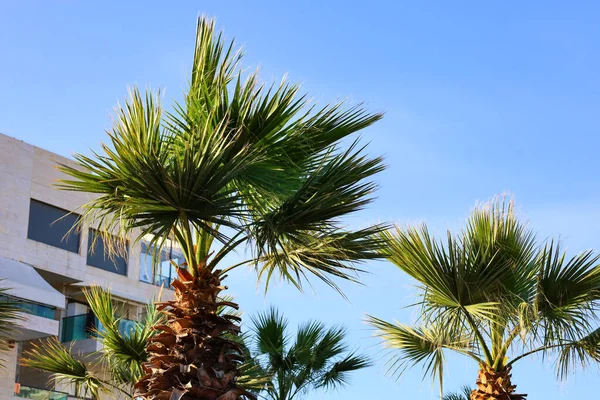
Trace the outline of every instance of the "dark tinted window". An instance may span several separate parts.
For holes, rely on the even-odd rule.
[[[78,253],[79,249],[80,237],[79,233],[72,231],[67,237],[66,235],[76,223],[79,217],[77,214],[71,214],[67,211],[35,200],[31,199],[30,203],[30,207],[28,231],[28,238],[40,242],[66,250],[76,253]]]
[[[127,258],[119,255],[115,255],[109,256],[106,246],[102,237],[98,235],[96,230],[90,229],[88,237],[88,243],[87,264],[104,270],[123,275],[127,275]]]

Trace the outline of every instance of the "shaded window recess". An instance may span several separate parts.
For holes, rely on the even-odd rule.
[[[127,275],[127,257],[120,255],[109,255],[108,248],[103,237],[99,235],[95,229],[89,229],[88,241],[87,264],[88,265],[125,276]]]
[[[80,243],[80,233],[73,228],[77,223],[80,216],[70,212],[36,200],[31,199],[30,204],[28,230],[27,238],[55,247],[75,253],[79,253]]]

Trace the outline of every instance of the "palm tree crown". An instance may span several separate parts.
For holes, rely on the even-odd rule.
[[[121,237],[137,240],[148,234],[159,247],[168,237],[174,237],[182,247],[189,271],[194,276],[198,274],[197,267],[210,252],[213,238],[224,244],[205,267],[212,271],[225,255],[240,245],[251,246],[255,257],[246,262],[257,266],[258,274],[268,282],[275,272],[299,287],[304,276],[310,272],[335,287],[331,276],[354,279],[356,270],[351,262],[377,257],[377,239],[371,235],[382,227],[377,226],[355,231],[344,230],[339,218],[361,209],[369,203],[375,184],[367,179],[383,169],[382,159],[368,157],[355,141],[344,152],[339,149],[339,141],[381,119],[381,114],[370,114],[359,106],[346,108],[343,102],[318,108],[308,105],[307,95],[300,95],[298,86],[285,82],[267,87],[259,82],[257,73],[249,74],[245,79],[238,65],[243,53],[234,51],[233,42],[226,44],[221,34],[214,34],[214,21],[199,18],[190,86],[182,103],[175,103],[172,112],[164,112],[158,95],[133,89],[124,105],[117,108],[116,120],[109,136],[111,146],[102,144],[103,154],[95,153],[94,157],[75,155],[79,168],[62,165],[61,170],[75,179],[64,179],[58,186],[63,189],[95,193],[97,197],[84,206],[82,222],[96,225],[101,234],[121,233]]]
[[[532,354],[556,355],[558,376],[563,376],[574,367],[600,360],[600,330],[595,326],[597,305],[600,298],[600,267],[597,256],[591,250],[568,258],[556,240],[540,244],[531,230],[516,217],[513,202],[498,199],[473,211],[464,229],[457,236],[449,233],[443,242],[435,240],[426,227],[399,229],[383,234],[389,245],[387,258],[420,283],[421,293],[422,319],[414,327],[370,317],[370,323],[377,328],[377,334],[392,351],[391,370],[398,373],[417,363],[423,364],[426,372],[442,378],[445,350],[451,350],[470,357],[481,366],[477,389],[471,399],[519,399],[510,380],[510,369],[514,363]]]
[[[370,366],[367,358],[348,351],[348,346],[344,343],[345,330],[339,327],[327,328],[321,322],[311,321],[300,326],[297,331],[294,342],[288,331],[288,321],[273,308],[252,319],[252,334],[246,345],[250,348],[251,358],[256,366],[262,370],[264,375],[273,377],[266,387],[263,397],[273,400],[290,400],[304,397],[309,391],[317,389],[328,389],[341,387],[348,383],[348,373]]]

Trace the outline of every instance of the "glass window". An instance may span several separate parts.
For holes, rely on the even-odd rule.
[[[101,269],[122,275],[127,275],[127,258],[122,255],[109,255],[103,238],[94,229],[90,229],[88,237],[88,242],[87,265],[93,266]]]
[[[80,234],[73,228],[77,222],[79,215],[70,213],[68,211],[31,199],[30,204],[28,231],[28,238],[40,242],[69,251],[79,253],[80,238]]]
[[[145,242],[141,243],[140,268],[140,281],[149,283],[153,283],[153,255],[148,248],[148,244]]]
[[[140,281],[150,283],[159,286],[169,287],[172,281],[176,278],[177,272],[177,266],[185,262],[182,251],[170,240],[166,241],[160,253],[157,252],[155,247],[150,245],[148,240],[144,240],[141,245],[140,268]]]
[[[62,331],[61,342],[65,343],[66,342],[89,339],[97,336],[98,331],[103,332],[105,329],[96,316],[91,312],[88,313],[62,318]],[[138,323],[132,320],[121,318],[118,324],[118,328],[121,334],[127,337],[137,329]]]

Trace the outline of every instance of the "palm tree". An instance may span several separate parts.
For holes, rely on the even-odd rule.
[[[244,78],[238,64],[243,54],[234,50],[233,42],[226,44],[221,34],[214,34],[214,21],[199,18],[190,84],[182,103],[175,103],[171,112],[163,112],[158,95],[133,90],[125,105],[117,108],[117,118],[109,136],[111,146],[102,144],[103,154],[96,153],[91,157],[76,155],[77,168],[63,165],[59,168],[70,177],[59,184],[62,189],[93,193],[97,196],[83,207],[81,224],[94,226],[108,242],[116,232],[119,242],[111,246],[116,253],[129,240],[135,242],[145,235],[153,235],[152,244],[159,250],[168,238],[176,240],[183,249],[185,260],[173,285],[176,300],[159,305],[167,320],[148,347],[150,358],[144,368],[146,373],[137,385],[138,395],[147,399],[192,398],[228,400],[252,395],[235,384],[242,358],[240,345],[224,334],[238,335],[239,317],[217,314],[224,278],[234,269],[244,265],[253,266],[266,285],[277,275],[301,289],[308,275],[313,275],[339,290],[334,278],[357,280],[358,262],[379,257],[381,224],[351,231],[343,227],[341,218],[366,207],[376,186],[370,179],[384,168],[381,159],[368,157],[355,141],[342,151],[339,142],[380,119],[381,114],[370,114],[360,107],[346,108],[343,102],[322,107],[308,106],[306,95],[299,95],[299,87],[285,82],[267,88],[260,84],[256,72]],[[226,256],[240,247],[250,248],[251,258],[226,267],[219,266]]]
[[[466,227],[456,236],[449,232],[443,241],[436,240],[426,227],[399,229],[383,234],[389,245],[387,258],[418,282],[421,292],[422,315],[416,327],[369,317],[370,323],[377,328],[376,333],[391,351],[391,371],[398,373],[418,363],[423,364],[426,373],[440,378],[440,388],[445,359],[443,350],[451,350],[471,358],[480,366],[476,389],[472,392],[471,399],[523,399],[525,395],[516,394],[511,378],[511,368],[516,362],[534,354],[556,356],[558,377],[562,378],[574,368],[600,361],[600,330],[596,326],[596,311],[600,297],[600,272],[599,257],[590,250],[568,258],[557,241],[538,242],[533,231],[516,218],[513,201],[497,199],[488,204],[474,209],[467,221]]]
[[[62,383],[73,387],[76,396],[99,398],[101,393],[114,395],[120,399],[123,394],[128,398],[134,399],[134,386],[144,374],[144,363],[148,361],[148,354],[146,348],[148,339],[159,333],[154,327],[165,322],[164,317],[158,312],[155,304],[151,303],[146,306],[145,318],[136,322],[126,330],[120,328],[122,312],[114,308],[114,302],[110,291],[99,287],[92,287],[89,291],[84,289],[84,294],[92,312],[98,320],[99,326],[94,331],[93,338],[102,344],[102,350],[85,355],[74,354],[72,347],[59,342],[58,338],[52,337],[42,342],[32,345],[32,349],[26,352],[21,361],[22,365],[50,373],[55,384]],[[241,374],[237,380],[240,385],[251,391],[257,391],[263,388],[269,378],[253,364],[245,363],[240,368]],[[224,307],[220,307],[219,313],[234,312]],[[223,301],[230,301],[226,297]]]
[[[472,391],[470,387],[465,385],[466,386],[463,386],[459,392],[455,392],[449,393],[443,396],[442,400],[470,400]]]
[[[342,327],[326,328],[321,322],[311,321],[300,326],[295,336],[295,341],[291,343],[292,335],[287,331],[288,321],[273,308],[252,319],[252,336],[245,341],[250,350],[250,358],[259,369],[263,371],[263,375],[271,377],[271,382],[265,386],[263,397],[272,400],[290,400],[303,397],[312,390],[338,388],[348,384],[348,373],[370,366],[367,358],[348,351],[348,346],[344,343],[346,332]]]
[[[133,399],[134,385],[144,374],[143,365],[148,359],[146,348],[148,339],[159,334],[153,327],[165,321],[152,302],[146,308],[145,318],[135,323],[126,331],[119,329],[121,318],[109,291],[98,287],[92,287],[89,291],[84,289],[84,294],[93,313],[99,321],[99,327],[95,329],[93,337],[102,343],[102,350],[85,355],[74,354],[72,347],[62,344],[55,336],[36,344],[32,343],[32,349],[26,352],[21,361],[22,365],[50,373],[55,383],[69,384],[74,388],[75,396],[91,396],[95,399],[102,393],[116,393]]]

